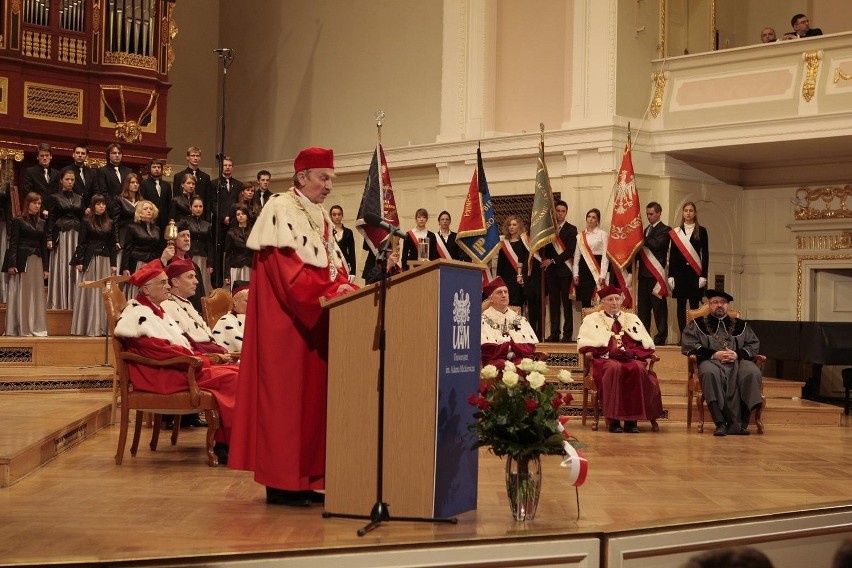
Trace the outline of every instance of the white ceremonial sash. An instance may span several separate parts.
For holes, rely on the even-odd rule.
[[[409,230],[408,235],[412,240],[415,246],[415,249],[419,251],[419,238],[414,231],[415,230]]]
[[[699,255],[687,238],[684,232],[671,229],[670,234],[672,242],[677,246],[681,253],[688,262],[694,271],[699,277],[702,275],[701,260]]]
[[[520,261],[516,253],[512,247],[510,241],[504,240],[506,239],[501,239],[501,247],[503,251],[512,265],[516,273],[520,273]]]
[[[557,234],[552,244],[558,255],[560,255],[567,250],[567,248],[564,243],[561,239]],[[573,270],[573,256],[569,256],[564,262],[567,267],[571,270]]]
[[[578,246],[583,257],[594,279],[596,288],[598,288],[601,277],[601,268],[599,263],[592,252],[587,241],[586,233],[582,231],[581,237],[578,241]]]
[[[528,233],[522,233],[521,236],[521,241],[524,245],[529,252],[530,248],[529,237]],[[541,261],[541,257],[537,250],[536,252],[533,256],[536,260]]]
[[[441,259],[452,259],[443,236],[438,232],[437,246],[438,250],[437,251]]]
[[[648,247],[643,247],[640,252],[640,257],[644,265],[652,274],[656,282],[652,292],[656,296],[662,299],[671,295],[666,276],[666,272],[658,260],[653,254]]]

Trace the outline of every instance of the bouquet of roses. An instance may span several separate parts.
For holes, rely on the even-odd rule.
[[[544,362],[525,358],[517,365],[507,361],[502,371],[491,365],[486,365],[481,372],[482,384],[478,392],[468,398],[469,403],[479,409],[474,415],[476,421],[469,426],[478,438],[472,449],[486,446],[497,456],[509,455],[517,459],[521,459],[543,455],[565,455],[564,439],[559,423],[558,408],[571,400],[568,394],[565,400],[556,390],[556,385],[547,383],[543,374],[547,368]],[[558,378],[565,383],[571,381],[569,371],[561,370]]]

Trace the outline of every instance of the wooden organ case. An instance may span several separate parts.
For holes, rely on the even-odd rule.
[[[104,165],[106,145],[113,143],[122,144],[125,164],[137,170],[151,158],[166,158],[168,150],[165,137],[168,84],[168,74],[174,60],[172,41],[178,30],[172,15],[176,0],[0,0],[0,164],[6,181],[35,161],[35,145],[44,141],[53,147],[53,166],[58,168],[70,163],[74,145],[87,142],[91,166]]]

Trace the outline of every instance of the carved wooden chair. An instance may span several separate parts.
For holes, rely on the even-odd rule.
[[[593,411],[594,421],[592,425],[592,430],[598,430],[599,424],[599,420],[602,409],[599,390],[593,376],[593,354],[590,352],[581,354],[583,376],[583,391],[582,424],[585,426],[589,412],[590,404]],[[603,310],[603,303],[596,306],[582,309],[582,317],[583,319],[593,313]],[[659,361],[659,357],[653,354],[645,359],[646,368],[650,371],[653,371],[654,363]],[[656,420],[652,420],[651,425],[654,432],[659,431],[659,426]],[[635,313],[633,309],[621,308],[622,312]]]
[[[233,305],[233,299],[231,293],[227,290],[223,288],[217,288],[210,291],[210,293],[201,298],[202,314],[209,328],[213,329],[220,318],[231,310]]]
[[[688,356],[687,375],[688,400],[687,415],[687,428],[691,429],[693,414],[693,399],[695,396],[698,412],[698,419],[697,432],[701,434],[704,430],[705,416],[705,401],[698,373],[698,360],[695,354]],[[688,325],[694,320],[709,315],[710,307],[708,303],[703,303],[699,308],[686,310],[686,324]],[[763,384],[761,381],[761,392],[762,404],[753,412],[758,434],[764,434],[764,428],[761,418],[762,409],[766,406],[766,399],[763,393]],[[762,372],[766,357],[758,354],[754,359],[755,363]],[[727,313],[731,318],[741,318],[741,312],[730,308]]]
[[[110,330],[119,385],[121,405],[119,441],[115,459],[117,465],[121,465],[126,443],[130,409],[136,410],[131,456],[136,456],[143,419],[143,411],[154,414],[152,439],[149,446],[152,451],[156,451],[162,419],[161,415],[179,415],[204,413],[208,426],[206,441],[208,464],[212,467],[218,465],[218,459],[213,450],[215,433],[219,426],[219,413],[216,401],[211,392],[200,389],[196,382],[196,373],[203,363],[201,358],[192,356],[177,357],[164,360],[156,360],[125,351],[122,339],[114,336],[115,324],[128,301],[117,284],[109,282],[102,292]],[[186,365],[187,389],[167,395],[134,390],[129,378],[127,366],[128,362],[154,367],[169,367],[177,365]],[[176,420],[171,439],[172,445],[176,445],[179,431],[179,420]]]

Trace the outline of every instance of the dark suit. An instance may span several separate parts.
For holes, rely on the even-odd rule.
[[[258,205],[261,209],[275,192],[269,191],[271,190],[262,191],[258,188],[254,195],[253,199]]]
[[[562,308],[561,316],[564,320],[562,327],[562,342],[572,341],[573,331],[573,303],[569,297],[573,274],[570,265],[573,259],[577,243],[578,232],[576,226],[564,221],[559,231],[559,237],[566,249],[558,255],[556,249],[551,243],[542,249],[542,258],[552,259],[553,264],[546,269],[546,284],[549,297],[550,323],[550,332],[549,341],[556,341],[559,336],[560,320],[560,303]]]
[[[79,167],[76,163],[63,168],[63,172],[67,170],[75,173],[75,182],[72,190],[83,197],[83,203],[84,209],[90,207],[91,197],[94,193],[95,182],[96,178],[96,170],[84,165]],[[82,178],[81,176],[82,169]]]
[[[96,170],[96,180],[94,186],[94,191],[103,194],[107,201],[109,202],[121,195],[123,182],[129,174],[134,172],[128,167],[123,165],[115,166],[109,162],[108,164]],[[116,173],[116,167],[118,168],[118,176]]]
[[[60,171],[51,167],[47,168],[49,177],[49,181],[45,179],[45,168],[38,165],[26,169],[23,181],[24,196],[29,192],[36,192],[41,196],[42,202],[42,210],[46,209],[47,200],[49,196],[59,190]]]
[[[204,215],[205,219],[210,220],[212,213],[212,201],[215,195],[210,176],[200,169],[193,171],[188,167],[183,170],[175,174],[173,186],[176,195],[181,191],[181,183],[183,176],[187,173],[192,173],[196,179],[196,184],[195,193],[201,197],[204,201]]]
[[[150,176],[141,183],[141,194],[143,199],[153,202],[159,211],[158,216],[155,222],[163,235],[169,220],[169,211],[173,193],[171,184],[161,177],[159,180],[160,190],[158,195],[156,185],[156,180]]]
[[[652,293],[657,281],[640,257],[639,265],[638,298],[637,297],[638,316],[647,330],[651,330],[651,314],[653,310],[657,333],[654,337],[654,343],[658,345],[664,345],[668,334],[667,325],[668,318],[667,305],[667,298],[659,298]],[[644,244],[665,270],[667,263],[667,255],[670,242],[669,227],[659,221],[656,225],[647,227],[644,239]],[[667,276],[664,271],[663,278]]]
[[[348,273],[350,276],[354,276],[356,272],[356,256],[354,234],[352,230],[344,226],[338,244],[345,259],[348,265]]]
[[[213,220],[214,214],[218,219],[218,223],[213,227],[216,232],[215,239],[215,246],[211,255],[216,258],[215,268],[217,267],[212,276],[212,285],[219,288],[223,282],[222,268],[223,264],[222,259],[226,236],[231,225],[225,224],[224,219],[229,216],[232,206],[237,200],[245,184],[239,180],[232,178],[218,178],[211,181],[211,187],[216,196],[210,199],[211,206],[218,209],[209,211],[209,219]]]

